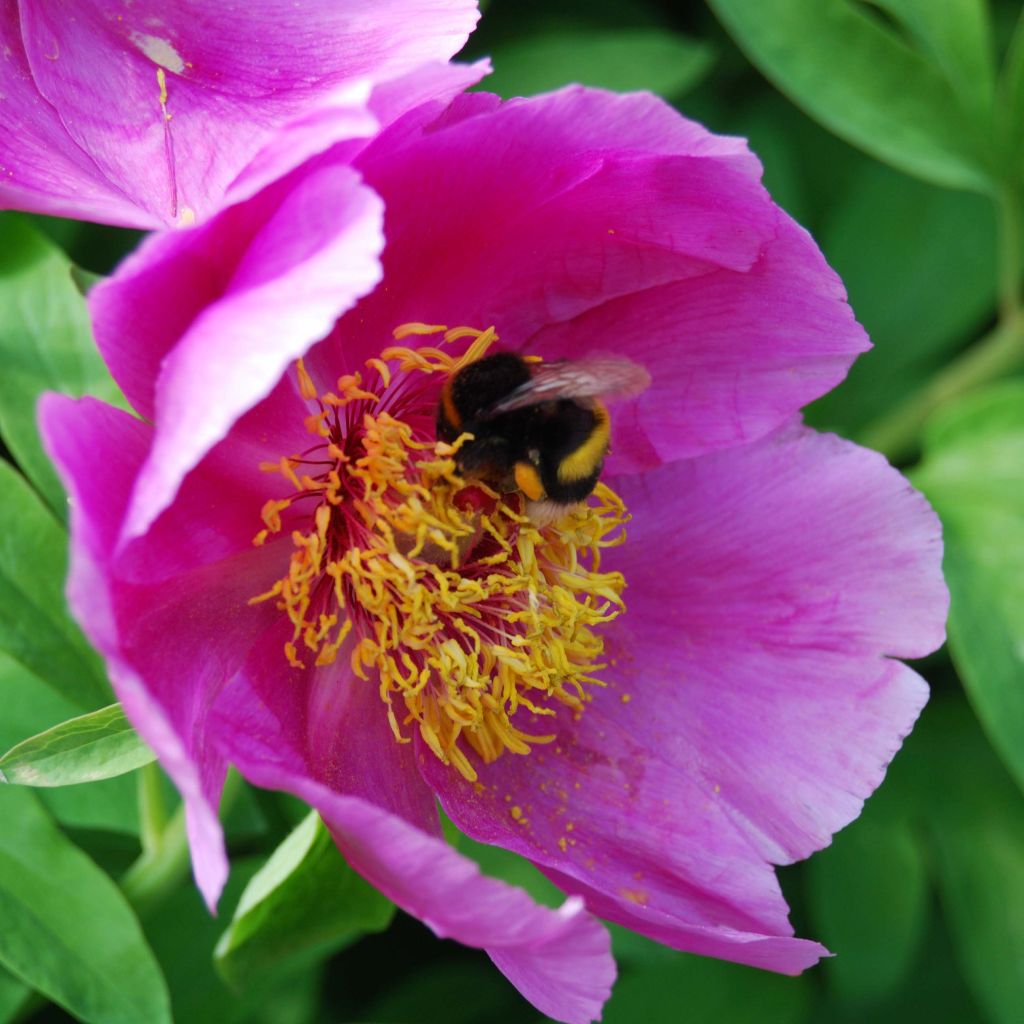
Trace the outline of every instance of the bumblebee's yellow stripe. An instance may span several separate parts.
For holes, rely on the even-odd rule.
[[[593,408],[595,422],[591,433],[584,443],[571,454],[562,460],[558,468],[557,475],[560,482],[567,483],[584,479],[592,475],[601,463],[608,449],[610,438],[610,423],[608,411],[603,404],[595,402]]]

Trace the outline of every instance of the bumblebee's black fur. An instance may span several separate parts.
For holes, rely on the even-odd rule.
[[[516,464],[526,463],[536,468],[547,499],[558,504],[574,504],[587,498],[598,482],[606,446],[597,445],[586,474],[568,481],[558,475],[566,458],[582,450],[607,423],[601,405],[562,398],[541,402],[503,413],[489,414],[489,410],[532,379],[529,365],[523,358],[512,353],[496,353],[464,367],[449,380],[438,409],[437,432],[439,439],[452,443],[463,433],[471,433],[474,439],[461,448],[456,458],[461,472],[478,476],[500,489],[513,490]]]

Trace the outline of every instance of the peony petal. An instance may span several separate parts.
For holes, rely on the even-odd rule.
[[[360,150],[379,126],[392,123],[414,108],[422,108],[424,118],[433,117],[458,93],[475,84],[491,70],[487,59],[471,64],[427,64],[389,81],[374,84],[365,79],[328,94],[313,107],[282,126],[250,161],[229,187],[226,202],[243,201],[309,159],[330,149],[332,162],[346,162]]]
[[[355,678],[348,667],[350,650],[344,647],[332,666],[312,667],[301,670],[290,667],[283,651],[284,642],[292,638],[290,626],[281,615],[280,620],[266,633],[248,657],[245,667],[219,695],[213,712],[218,731],[229,738],[230,758],[243,770],[263,758],[287,773],[303,773],[332,791],[375,803],[425,833],[441,836],[440,825],[434,798],[418,775],[410,747],[396,743],[375,685]],[[285,552],[278,561],[286,567],[291,543],[285,538]],[[267,588],[274,578],[264,581]]]
[[[353,701],[366,712],[332,731],[334,724],[309,746],[301,739],[317,729],[308,716],[313,706],[323,711],[323,699],[310,704],[307,689],[302,712],[272,687],[255,687],[250,672],[267,661],[256,657],[247,672],[222,694],[216,711],[223,754],[256,786],[287,790],[318,809],[350,864],[403,909],[424,921],[437,935],[487,950],[498,967],[538,1009],[558,1020],[582,1024],[598,1017],[616,974],[607,933],[584,909],[582,901],[570,898],[558,912],[537,906],[525,892],[481,875],[475,864],[403,814],[387,810],[376,793],[369,791],[364,798],[345,794],[352,777],[348,770],[336,771],[335,757],[362,774],[364,783],[381,770],[369,762],[382,757],[393,761],[398,747],[384,725],[386,720],[372,684],[350,680],[345,702]],[[361,733],[366,728],[374,743]]]
[[[301,114],[343,84],[359,78],[388,79],[426,62],[446,60],[461,47],[478,18],[473,0],[358,0],[340,5],[332,0],[312,0],[299,6],[284,0],[255,0],[241,8],[210,4],[199,10],[185,0],[121,0],[115,4],[76,0],[72,17],[62,0],[3,0],[3,20],[8,27],[1,91],[14,84],[1,121],[0,161],[15,172],[13,191],[0,185],[0,199],[27,209],[66,213],[144,227],[203,220],[218,208],[229,185],[277,126]],[[65,158],[49,168],[38,159],[48,150],[60,152]]]
[[[745,272],[723,269],[692,279],[643,290],[605,304],[570,322],[540,331],[530,348],[548,358],[578,358],[592,351],[617,351],[644,365],[651,373],[652,385],[641,397],[613,406],[614,450],[608,464],[609,472],[633,471],[756,439],[783,423],[793,412],[841,382],[855,357],[871,345],[847,304],[845,290],[806,231],[780,213],[775,237],[765,246],[755,266]]]
[[[151,227],[161,223],[156,216],[139,210],[131,200],[111,185],[90,159],[67,134],[59,113],[39,93],[23,49],[17,0],[0,0],[0,172],[0,209],[21,209],[60,216],[79,217],[128,226]]]
[[[760,166],[741,140],[715,137],[648,95],[616,96],[576,87],[545,96],[502,103],[482,93],[462,96],[432,122],[419,115],[383,131],[354,162],[386,204],[385,286],[365,298],[309,360],[325,376],[340,364],[350,371],[389,340],[392,328],[405,321],[496,326],[506,347],[554,358],[613,352],[627,354],[650,369],[654,383],[643,395],[616,408],[613,469],[636,470],[750,440],[767,433],[844,377],[854,357],[870,346],[845,301],[845,291],[808,235],[774,206],[760,184]]]
[[[324,167],[274,185],[243,205],[230,208],[199,229],[156,238],[136,254],[115,278],[97,289],[91,306],[100,348],[132,403],[142,414],[154,417],[158,427],[151,454],[141,470],[124,527],[125,540],[142,534],[173,498],[185,475],[227,434],[236,420],[271,391],[288,365],[329,329],[335,318],[375,284],[381,274],[376,258],[382,247],[380,200],[346,167]]]
[[[614,481],[634,515],[626,545],[608,552],[602,566],[626,574],[628,613],[606,629],[610,667],[600,674],[606,682],[577,722],[567,713],[558,720],[554,747],[480,767],[481,789],[470,786],[425,751],[420,766],[455,823],[473,837],[523,853],[586,898],[593,910],[672,945],[748,963],[796,970],[821,953],[820,947],[783,940],[792,934],[771,865],[810,855],[857,814],[924,704],[928,691],[914,672],[886,656],[920,657],[941,644],[947,597],[941,575],[940,525],[925,501],[876,453],[790,425],[759,442]],[[553,731],[548,720],[535,722],[537,732]]]
[[[692,277],[721,266],[741,271],[751,267],[775,231],[777,212],[758,181],[759,166],[740,140],[716,139],[650,95],[616,96],[575,87],[547,96],[504,103],[482,93],[459,97],[445,114],[414,131],[406,119],[379,135],[353,163],[385,201],[388,247],[385,256],[387,285],[366,298],[338,330],[335,345],[317,353],[327,364],[342,360],[352,367],[388,343],[394,326],[409,320],[484,326],[494,323],[507,346],[518,347],[544,326],[570,319],[610,299],[658,284]]]
[[[247,651],[277,615],[269,606],[249,607],[248,598],[261,592],[279,570],[278,552],[249,547],[227,559],[196,567],[169,580],[146,578],[139,569],[161,564],[161,550],[130,551],[128,559],[137,576],[130,581],[118,576],[117,539],[136,473],[147,457],[152,438],[152,428],[127,414],[91,399],[76,401],[49,394],[40,405],[41,425],[46,445],[68,489],[71,502],[72,555],[67,598],[76,617],[106,661],[113,686],[135,728],[158,755],[185,800],[196,880],[209,904],[214,905],[227,874],[227,861],[216,810],[227,764],[207,739],[207,718],[213,694],[243,661]],[[207,489],[207,507],[215,510],[232,495]],[[186,534],[192,525],[185,516],[194,505],[184,502],[176,529]],[[160,535],[146,541],[160,549]]]

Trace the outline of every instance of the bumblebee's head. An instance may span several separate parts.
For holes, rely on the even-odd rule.
[[[506,352],[489,355],[464,367],[448,378],[443,390],[437,416],[437,432],[440,439],[451,443],[463,432],[473,432],[472,427],[483,413],[531,379],[529,367],[523,358],[513,353]]]

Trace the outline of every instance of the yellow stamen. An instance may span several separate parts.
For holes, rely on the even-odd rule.
[[[603,667],[603,641],[596,628],[622,613],[623,576],[600,570],[600,551],[621,543],[628,515],[619,497],[600,483],[589,503],[570,509],[555,523],[538,527],[523,514],[519,495],[502,495],[459,477],[454,457],[466,436],[449,446],[423,436],[379,404],[382,395],[365,389],[359,373],[339,379],[336,395],[318,395],[300,361],[297,368],[300,395],[320,408],[308,418],[311,432],[330,438],[321,447],[331,467],[314,478],[300,471],[300,455],[262,466],[291,480],[297,494],[265,503],[257,545],[286,530],[281,513],[289,510],[292,549],[286,574],[251,602],[274,601],[292,625],[284,656],[294,668],[328,665],[343,655],[358,679],[375,682],[393,735],[402,743],[416,730],[432,753],[472,782],[478,777],[469,750],[486,764],[509,752],[523,755],[556,737],[538,725],[551,722],[560,706],[579,714],[600,682],[594,675]],[[389,349],[367,364],[387,390],[395,373],[451,373],[482,355],[498,339],[494,331],[407,323],[394,336],[443,334],[442,344],[472,338],[460,357],[434,347]],[[365,406],[348,412],[347,436],[332,434],[330,406],[364,401]],[[301,510],[305,527],[294,528]]]

